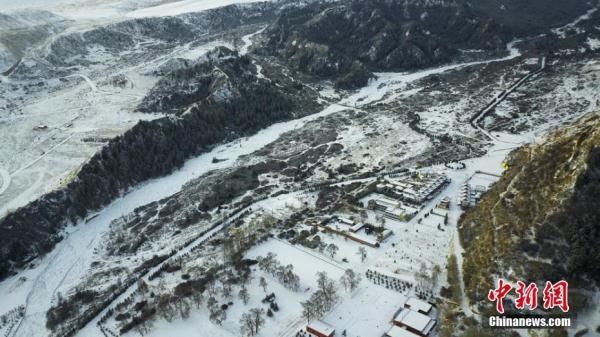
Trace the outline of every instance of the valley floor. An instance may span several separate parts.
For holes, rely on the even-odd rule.
[[[5,337],[47,336],[46,320],[48,311],[82,289],[97,291],[100,297],[113,284],[122,290],[73,335],[89,337],[117,335],[125,321],[116,319],[118,313],[134,312],[133,305],[172,293],[191,276],[199,277],[212,268],[223,268],[225,251],[222,244],[236,228],[251,234],[263,233],[265,237],[242,253],[245,259],[258,260],[273,252],[282,266],[290,265],[301,280],[296,290],[256,265],[250,265],[251,277],[244,285],[250,294],[247,304],[237,297],[243,285],[234,283],[232,296],[212,294],[226,307],[226,318],[216,324],[205,304],[191,305],[186,318],[155,318],[150,325],[124,332],[126,336],[240,336],[240,319],[250,308],[268,308],[262,299],[274,292],[279,309],[270,316],[257,336],[293,337],[307,325],[302,305],[318,287],[317,272],[324,272],[337,283],[339,300],[321,319],[349,337],[381,336],[392,327],[392,317],[409,296],[461,307],[464,313],[478,315],[463,295],[459,303],[451,303],[439,294],[446,287],[448,255],[455,255],[462,276],[462,249],[458,239],[457,222],[462,212],[460,194],[465,184],[488,187],[503,173],[503,162],[509,152],[525,144],[540,142],[550,130],[597,110],[599,77],[598,54],[575,56],[568,62],[556,61],[512,93],[475,127],[468,120],[545,58],[520,51],[518,40],[508,45],[507,56],[491,60],[456,64],[410,73],[380,73],[367,86],[355,92],[335,92],[327,82],[320,91],[325,107],[318,113],[273,125],[253,135],[217,146],[209,152],[186,161],[184,166],[171,174],[142,183],[96,213],[65,230],[65,238],[48,254],[31,262],[28,268],[0,283],[0,315],[7,313],[11,320],[0,327],[0,333]],[[132,108],[157,80],[138,67],[122,70],[132,86],[120,89],[102,84],[105,79],[82,73],[72,77],[73,85],[60,88],[44,99],[22,104],[19,114],[0,115],[0,140],[15,146],[0,148],[0,216],[69,181],[74,170],[105,143],[100,138],[111,138],[128,130],[137,120],[159,118],[158,114],[131,113]],[[210,216],[174,233],[170,217],[153,233],[147,227],[136,233],[130,220],[141,213],[149,223],[159,223],[162,210],[172,201],[197,205],[206,182],[215,182],[229,172],[271,159],[300,162],[297,169],[307,173],[305,180],[295,181],[281,172],[270,172],[259,177],[261,187],[275,186],[266,194],[253,189],[206,213]],[[416,213],[409,219],[383,219],[382,212],[334,198],[344,185],[367,186],[371,181],[399,181],[397,169],[405,168],[417,176],[447,176],[451,181],[428,200],[413,206]],[[381,223],[394,234],[371,247],[326,230],[314,224],[344,218],[374,225]],[[129,12],[131,17],[173,14],[224,3],[180,1]],[[230,42],[214,42],[207,45],[186,46],[158,59],[152,67],[170,57],[196,58],[214,46]],[[414,286],[398,291],[379,285],[365,277],[368,270],[392,276]],[[122,233],[149,238],[133,252],[115,252]],[[345,291],[338,281],[348,268],[362,276],[362,282],[353,291]],[[319,241],[319,247],[335,247],[335,253],[286,236],[289,231],[310,233],[304,239]],[[139,266],[159,255],[165,259],[137,275]],[[321,146],[328,148],[313,161],[310,151]],[[437,207],[446,197],[451,202],[448,210]],[[175,265],[180,269],[164,272],[160,269]],[[259,283],[261,276],[269,284],[265,290]],[[139,289],[143,283],[151,290],[146,294]],[[359,248],[365,248],[366,258],[361,259]],[[408,114],[418,114],[418,120],[407,118]],[[448,165],[462,162],[464,169]],[[153,215],[143,207],[156,207]],[[22,315],[9,314],[21,307]],[[256,223],[274,222],[262,228]],[[241,40],[251,44],[249,34]],[[48,106],[59,107],[49,113]],[[590,314],[589,323],[598,318]],[[265,235],[263,228],[273,229]]]

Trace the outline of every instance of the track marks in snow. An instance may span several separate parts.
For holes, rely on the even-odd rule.
[[[0,168],[0,195],[5,192],[8,188],[10,184],[11,180],[11,176],[7,170],[1,167]]]

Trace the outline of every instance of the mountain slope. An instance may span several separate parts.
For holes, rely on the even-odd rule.
[[[494,277],[502,277],[512,280],[534,281],[542,285],[547,280],[555,282],[562,279],[569,281],[572,288],[572,310],[581,309],[585,302],[578,292],[592,287],[600,282],[600,247],[597,243],[600,238],[600,213],[597,207],[600,193],[600,114],[591,114],[573,125],[552,133],[542,144],[522,147],[512,153],[507,161],[509,168],[498,182],[486,193],[477,206],[464,214],[459,223],[461,241],[465,250],[464,259],[464,279],[466,292],[472,303],[480,303],[485,300],[487,292],[494,284]]]
[[[301,7],[293,7],[283,11],[276,22],[267,29],[266,51],[287,60],[295,69],[313,75],[337,80],[337,86],[344,88],[355,88],[365,85],[369,77],[368,71],[399,71],[422,68],[448,62],[461,54],[459,49],[483,49],[490,52],[502,51],[510,37],[508,31],[487,17],[474,14],[469,7],[459,1],[437,1],[419,2],[410,0],[394,1],[349,1],[330,3],[317,3]]]
[[[4,233],[0,238],[0,279],[6,276],[16,268],[23,267],[30,259],[49,252],[61,238],[61,230],[67,222],[84,218],[89,212],[100,208],[116,198],[131,187],[148,179],[164,175],[183,165],[186,159],[207,151],[219,143],[252,134],[273,123],[314,112],[318,107],[305,87],[282,83],[275,84],[262,76],[248,57],[240,56],[236,52],[223,48],[215,51],[189,68],[177,71],[173,78],[179,78],[181,72],[193,75],[182,81],[188,87],[201,83],[214,85],[200,86],[201,95],[195,90],[174,100],[169,85],[170,81],[160,82],[144,102],[167,101],[162,108],[175,112],[180,117],[169,117],[140,122],[124,134],[112,140],[86,163],[77,174],[74,180],[65,187],[49,193],[29,204],[10,213],[0,221],[0,230]],[[223,86],[236,93],[223,99]],[[221,99],[205,99],[221,95]],[[243,75],[243,81],[234,79]],[[228,82],[222,82],[223,78],[230,78]],[[192,105],[190,109],[184,113],[185,108]]]
[[[586,12],[593,4],[589,2],[581,1],[539,0],[522,1],[518,0],[478,0],[466,2],[474,11],[485,15],[492,18],[521,36],[543,32],[546,29],[565,25]]]
[[[0,12],[0,72],[6,71],[31,48],[35,47],[51,36],[60,32],[70,25],[71,22],[62,17],[58,16],[46,11],[36,10],[31,10],[27,11],[17,11],[6,14]]]

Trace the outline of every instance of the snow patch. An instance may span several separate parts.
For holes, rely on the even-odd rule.
[[[173,16],[185,13],[202,11],[239,3],[250,3],[257,2],[257,0],[185,0],[180,1],[133,11],[125,15],[128,17],[133,18],[152,17]]]
[[[600,49],[600,40],[596,38],[589,38],[588,36],[587,43],[591,50],[595,51]]]

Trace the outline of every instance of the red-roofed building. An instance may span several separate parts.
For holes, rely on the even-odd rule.
[[[326,323],[321,321],[313,321],[306,327],[306,331],[311,334],[317,337],[333,337],[335,334],[335,330],[333,327]]]

